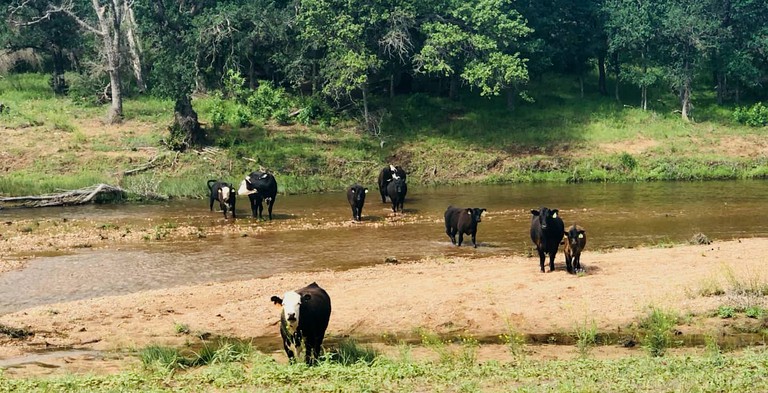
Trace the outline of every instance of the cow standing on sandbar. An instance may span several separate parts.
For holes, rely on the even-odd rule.
[[[545,263],[546,254],[550,256],[549,271],[554,271],[554,261],[560,243],[564,235],[564,223],[558,214],[560,210],[556,209],[551,210],[542,206],[539,210],[531,210],[532,218],[530,232],[532,242],[535,244],[540,260],[540,266],[541,272],[545,271],[544,267]]]
[[[273,295],[270,300],[277,305],[282,305],[280,328],[284,349],[290,361],[300,358],[302,350],[305,350],[305,362],[309,365],[316,363],[319,358],[325,333],[329,323],[331,312],[331,301],[327,292],[314,282],[298,290],[285,292],[282,298]]]

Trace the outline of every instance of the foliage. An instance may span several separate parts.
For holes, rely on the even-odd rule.
[[[643,331],[644,335],[642,340],[643,346],[652,357],[659,357],[664,356],[668,348],[675,344],[673,330],[677,323],[677,317],[674,313],[653,307],[645,318],[640,322],[639,327]]]
[[[761,101],[749,107],[738,107],[734,110],[733,115],[734,120],[739,123],[754,127],[762,127],[768,125],[768,108]]]
[[[342,365],[349,366],[354,364],[360,362],[370,365],[380,356],[376,350],[369,346],[362,346],[353,339],[344,339],[338,343],[335,349],[325,356],[331,361]]]
[[[578,326],[575,331],[575,335],[577,340],[576,344],[581,357],[587,357],[592,349],[597,343],[597,327],[594,321],[588,324],[587,324],[586,319],[583,324]]]

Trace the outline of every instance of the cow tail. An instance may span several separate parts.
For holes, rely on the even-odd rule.
[[[210,191],[212,191],[212,185],[218,181],[216,180],[208,180],[207,185]]]

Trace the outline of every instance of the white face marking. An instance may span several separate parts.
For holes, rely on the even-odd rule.
[[[390,164],[390,169],[393,173],[397,171],[396,170],[395,166],[394,166]]]
[[[225,186],[226,187],[222,187],[220,192],[221,192],[222,199],[225,201],[228,201],[230,197],[230,192],[231,192],[230,188]]]
[[[301,297],[296,291],[289,291],[284,294],[282,303],[283,309],[283,314],[286,320],[287,325],[286,328],[291,335],[296,329],[298,325]]]

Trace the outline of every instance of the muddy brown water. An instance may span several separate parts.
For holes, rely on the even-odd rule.
[[[209,212],[207,200],[180,200],[159,204],[120,204],[32,209],[0,209],[0,220],[45,218],[90,219],[103,224],[123,225],[138,220],[194,225],[203,229],[223,225],[238,225],[242,230],[230,235],[213,235],[189,241],[149,241],[139,244],[103,249],[83,249],[71,254],[34,258],[23,269],[0,274],[0,315],[43,304],[200,283],[250,279],[288,272],[306,274],[311,282],[311,270],[344,269],[383,263],[386,257],[393,257],[402,262],[431,257],[454,256],[479,257],[529,253],[531,249],[529,235],[530,209],[545,206],[559,209],[566,225],[576,222],[586,228],[589,240],[583,263],[588,267],[588,251],[604,249],[685,242],[699,231],[714,241],[745,237],[768,236],[765,203],[768,198],[768,181],[729,181],[725,182],[668,182],[633,184],[540,184],[477,186],[410,187],[403,216],[392,219],[390,204],[382,204],[377,190],[371,187],[363,211],[363,224],[351,224],[351,210],[343,192],[303,195],[277,195],[274,221],[257,222],[251,218],[246,198],[238,198],[238,220],[223,220],[221,212]],[[473,249],[468,236],[461,248],[453,247],[445,233],[442,214],[449,205],[488,208],[478,231],[479,248]],[[264,230],[253,231],[254,222]],[[532,268],[537,268],[537,260],[531,258]]]

